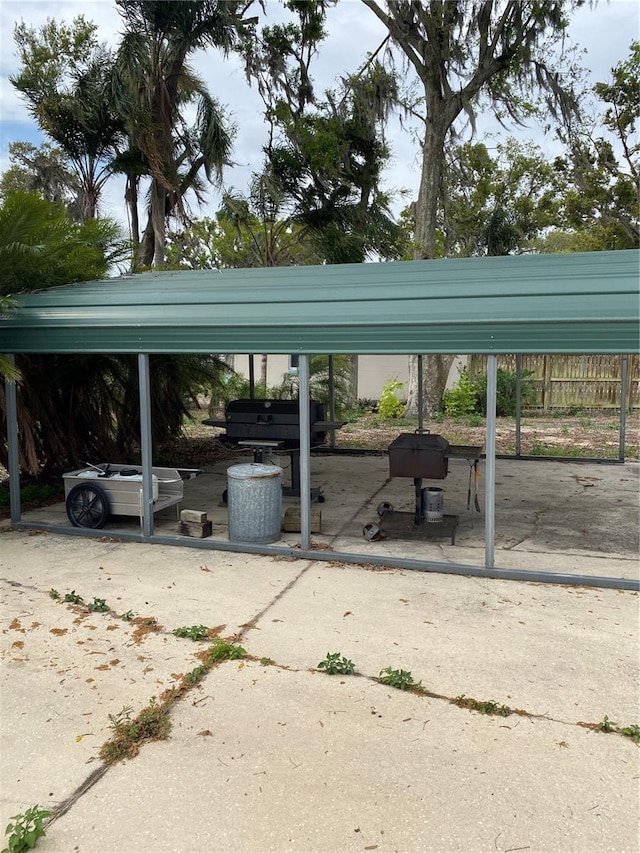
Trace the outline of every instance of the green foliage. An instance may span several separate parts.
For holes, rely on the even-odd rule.
[[[378,404],[378,412],[383,419],[401,417],[407,405],[399,399],[396,392],[400,391],[404,387],[404,383],[400,382],[396,377],[387,381],[383,386]]]
[[[210,417],[222,412],[228,402],[238,399],[247,399],[250,395],[250,384],[249,379],[230,370],[220,374],[217,380],[209,390],[210,396],[209,411]],[[254,385],[254,398],[265,399],[268,393],[265,385],[257,381]]]
[[[49,595],[52,599],[57,600],[61,599],[60,598],[60,594],[56,589],[52,588],[49,591]]]
[[[24,291],[45,289],[75,282],[104,278],[111,263],[120,260],[128,254],[128,249],[120,234],[120,228],[116,223],[106,219],[96,219],[79,224],[71,220],[61,206],[40,197],[33,193],[19,192],[5,197],[0,209],[0,295],[14,294]]]
[[[213,645],[206,652],[206,661],[210,666],[224,660],[233,660],[245,658],[247,654],[245,649],[238,645],[233,644],[221,639],[216,639]]]
[[[498,367],[497,374],[496,397],[496,412],[498,417],[511,417],[515,415],[516,409],[516,374]],[[535,402],[535,387],[530,378],[532,371],[522,370],[521,375],[521,407],[526,408]],[[486,415],[487,376],[483,375],[477,379],[480,408],[482,415]]]
[[[93,601],[87,605],[89,611],[96,612],[106,612],[110,611],[110,607],[107,605],[106,600],[102,598],[94,597]]]
[[[630,738],[634,743],[640,743],[640,726],[636,724],[631,724],[631,725],[618,729],[619,733],[626,737]]]
[[[172,632],[176,637],[184,638],[188,638],[195,642],[207,638],[209,628],[204,625],[194,625],[189,627],[185,626],[177,628]]]
[[[329,372],[328,355],[310,355],[309,360],[309,374],[310,394],[311,398],[322,403],[328,404],[329,398]],[[343,355],[333,355],[334,404],[337,417],[342,417],[342,413],[347,410],[349,397],[348,388],[349,367],[347,357]],[[268,396],[277,399],[294,399],[298,397],[299,377],[297,373],[286,374],[279,386],[269,389]]]
[[[346,675],[353,674],[355,668],[353,662],[345,657],[341,655],[340,651],[335,653],[328,653],[325,659],[318,663],[318,669],[323,669],[328,675],[338,674],[342,674]]]
[[[44,484],[31,484],[21,488],[20,492],[21,502],[24,505],[32,503],[49,502],[53,498],[59,498],[62,493],[62,488],[56,485]],[[0,508],[8,507],[10,502],[8,486],[4,484],[0,486]]]
[[[415,689],[422,689],[422,683],[414,680],[411,672],[400,669],[394,669],[387,667],[380,672],[379,677],[380,682],[400,690]]]
[[[489,715],[494,715],[506,717],[510,715],[512,711],[507,705],[500,705],[496,702],[492,700],[484,701],[475,700],[462,694],[451,701],[459,707],[477,711],[482,714]]]
[[[460,372],[460,378],[454,387],[445,391],[443,398],[443,405],[446,414],[453,417],[459,417],[478,413],[486,417],[487,375],[471,376],[464,367]],[[516,407],[516,374],[498,367],[497,374],[496,399],[496,412],[498,417],[511,417],[515,415]],[[530,378],[532,371],[521,371],[521,407],[525,408],[535,403],[535,386]],[[470,426],[481,425],[474,421]]]
[[[130,621],[134,618],[135,614],[132,610],[129,610],[121,614],[120,618],[125,621],[129,622]]]
[[[44,836],[43,821],[52,813],[42,809],[36,804],[24,812],[12,817],[4,832],[8,838],[7,845],[1,853],[22,853],[35,847],[39,838]]]
[[[64,598],[64,602],[75,604],[83,604],[83,599],[80,595],[76,594],[75,590],[73,590],[69,593],[65,594]]]
[[[115,715],[109,715],[113,736],[100,749],[100,756],[105,763],[111,764],[126,758],[135,756],[143,743],[152,740],[166,739],[171,729],[171,723],[168,713],[168,708],[158,704],[154,696],[150,704],[140,712],[136,718],[131,720],[131,707],[125,707]]]
[[[445,390],[443,397],[443,404],[444,412],[451,417],[458,417],[477,412],[478,408],[478,385],[476,379],[470,375],[466,367],[463,367],[460,371],[459,381],[450,389]]]
[[[185,675],[185,682],[189,685],[194,685],[200,682],[210,669],[205,665],[200,665]]]
[[[611,720],[605,715],[603,720],[599,723],[597,727],[600,731],[608,733],[611,732],[616,731],[617,723]]]
[[[112,97],[112,56],[105,46],[97,43],[96,25],[79,16],[69,25],[50,19],[37,30],[22,23],[14,28],[14,36],[21,64],[17,75],[11,78],[12,84],[23,97],[42,131],[61,148],[77,178],[78,194],[77,212],[81,221],[96,217],[102,187],[110,176],[113,157],[125,141],[124,126],[116,113]]]

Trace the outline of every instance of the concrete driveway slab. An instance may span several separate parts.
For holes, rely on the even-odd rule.
[[[1,819],[39,803],[44,808],[65,804],[37,846],[44,851],[224,853],[393,850],[403,853],[513,850],[637,853],[639,749],[629,738],[585,728],[607,718],[621,726],[638,724],[638,595],[627,592],[517,583],[258,556],[20,532],[0,533],[2,684],[0,715]],[[201,624],[219,628],[220,635],[240,641],[253,658],[220,664],[170,706],[170,739],[143,744],[137,757],[105,769],[95,756],[110,733],[109,716],[129,705],[134,715],[199,664],[200,644],[173,636],[173,628]],[[374,678],[386,667],[409,670],[436,696],[414,695],[379,684]],[[450,704],[459,695],[515,707],[534,715],[487,716]],[[314,670],[327,653],[337,651],[354,660],[359,676],[329,676]],[[104,598],[113,612],[99,613],[49,597],[52,586],[62,595],[74,590],[85,602]],[[121,619],[129,609],[141,622]]]
[[[246,649],[295,668],[314,666],[329,652],[338,652],[355,662],[358,671],[374,676],[387,666],[408,670],[430,690],[454,698],[461,694],[571,721],[612,719],[633,721],[638,715],[638,593],[540,585],[400,571],[365,571],[357,567],[314,564],[246,635]]]
[[[354,677],[338,677],[230,662],[211,673],[200,687],[199,702],[185,702],[175,712],[172,739],[147,746],[135,760],[112,768],[56,825],[41,850],[110,853],[116,850],[152,850],[158,853],[219,850],[228,853],[333,853],[337,851],[567,851],[637,850],[636,749],[633,744],[558,723],[485,717]]]

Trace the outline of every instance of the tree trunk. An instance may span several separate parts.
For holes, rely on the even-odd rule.
[[[348,376],[347,399],[347,405],[350,407],[355,407],[358,397],[358,365],[359,359],[358,355],[348,355]]]
[[[267,378],[268,358],[268,354],[261,354],[261,364],[260,381],[264,388],[267,389]]]
[[[166,208],[166,190],[158,181],[154,180],[152,185],[151,204],[151,219],[153,230],[153,267],[158,268],[164,266],[165,252]]]
[[[436,254],[437,218],[441,179],[441,168],[444,145],[448,125],[443,111],[434,103],[428,111],[428,115],[434,117],[428,121],[423,145],[422,171],[418,197],[415,207],[415,224],[416,246],[414,253],[414,259],[434,259]],[[455,357],[451,355],[425,355],[423,359],[423,415],[431,416],[441,410],[443,396],[449,371]],[[409,356],[408,402],[405,414],[410,417],[418,417],[418,354]]]
[[[154,233],[151,212],[149,211],[144,233],[142,239],[140,253],[140,262],[142,267],[147,269],[151,267],[153,262],[154,246]]]
[[[442,410],[442,397],[446,386],[448,375],[455,358],[455,355],[423,355],[423,416],[432,417]],[[418,355],[410,355],[409,361],[408,403],[404,416],[417,417],[418,413]],[[412,399],[415,401],[415,408],[410,408]]]
[[[138,271],[142,262],[139,227],[138,200],[138,177],[134,175],[128,175],[126,184],[125,195],[125,200],[129,213],[130,235],[132,247],[132,272]]]

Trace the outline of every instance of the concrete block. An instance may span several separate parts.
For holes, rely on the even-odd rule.
[[[180,513],[180,521],[187,523],[192,523],[201,524],[207,521],[207,513],[200,511],[188,509],[183,509]]]
[[[288,532],[300,532],[301,527],[300,522],[300,507],[288,507],[284,514],[282,529]],[[315,533],[321,533],[322,521],[322,515],[319,507],[312,506],[310,516],[310,532]]]
[[[179,525],[179,534],[195,538],[205,538],[212,535],[212,521],[205,521],[201,523],[193,522],[187,522],[181,521]]]

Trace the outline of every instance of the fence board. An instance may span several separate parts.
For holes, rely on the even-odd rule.
[[[530,371],[529,379],[533,382],[535,393],[534,407],[542,410],[573,408],[619,409],[621,402],[621,357],[602,355],[530,355],[522,357],[522,372]],[[626,400],[628,409],[640,409],[640,356],[635,354],[628,357],[628,378]],[[472,354],[469,358],[469,373],[486,373],[486,357]],[[498,367],[515,373],[515,356],[498,356]]]

